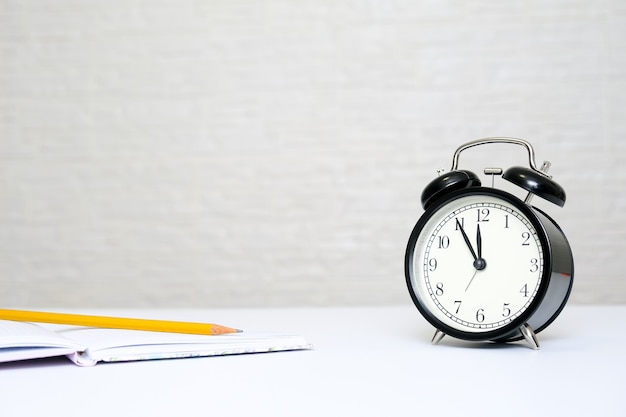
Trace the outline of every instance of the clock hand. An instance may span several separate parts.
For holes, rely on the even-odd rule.
[[[486,261],[482,257],[482,237],[480,229],[480,225],[477,225],[477,244],[478,256],[475,252],[467,235],[458,219],[456,219],[456,223],[457,227],[461,232],[465,242],[469,249],[474,259],[473,265],[475,270],[465,290],[466,292],[473,281],[478,271],[485,269],[486,265]]]
[[[477,238],[476,236],[477,244],[477,250],[478,254],[473,264],[476,269],[478,270],[482,270],[486,268],[486,262],[484,258],[482,256],[482,239],[480,227],[480,224],[477,224]]]
[[[477,255],[478,259],[482,259],[482,241],[480,228],[480,224],[477,224],[477,233],[476,237],[477,243]]]
[[[466,293],[468,289],[473,280],[476,275],[478,271],[478,269],[475,269],[473,274],[469,282],[466,287],[465,291]]]
[[[477,256],[474,261],[473,265],[475,269],[473,274],[469,282],[466,287],[465,291],[467,291],[474,279],[478,271],[482,270],[486,268],[486,261],[482,257],[482,238],[481,233],[480,226],[481,225],[477,224],[477,234],[476,238],[477,244]]]
[[[457,227],[461,232],[465,242],[469,249],[473,257],[475,262],[479,259],[478,258],[472,246],[466,233],[463,228],[457,217],[456,221],[456,225]]]

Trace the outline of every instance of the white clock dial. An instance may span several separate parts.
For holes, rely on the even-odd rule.
[[[477,333],[493,331],[509,324],[525,312],[537,295],[540,287],[544,268],[544,255],[537,231],[528,218],[509,202],[491,195],[469,195],[450,201],[438,209],[426,222],[420,232],[414,248],[412,286],[421,303],[441,322],[460,331]]]

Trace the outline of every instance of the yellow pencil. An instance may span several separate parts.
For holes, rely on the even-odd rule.
[[[0,320],[74,325],[79,326],[95,327],[116,329],[137,330],[192,334],[213,335],[217,335],[240,332],[240,330],[215,324],[190,322],[169,321],[113,317],[69,314],[33,311],[0,309]]]

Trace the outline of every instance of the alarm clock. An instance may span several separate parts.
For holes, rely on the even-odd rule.
[[[562,207],[566,199],[565,191],[547,173],[550,163],[545,161],[540,169],[536,167],[534,150],[530,143],[522,139],[503,137],[491,137],[466,143],[455,151],[451,170],[441,174],[425,187],[421,197],[424,212],[410,234],[405,255],[405,274],[407,287],[414,304],[426,320],[436,328],[432,343],[437,345],[445,335],[472,341],[512,342],[524,340],[534,349],[540,348],[536,335],[552,323],[564,308],[572,288],[574,266],[571,248],[561,228],[547,213],[529,204],[534,195]],[[484,173],[492,178],[492,187],[482,187],[480,178],[471,171],[458,169],[460,154],[473,146],[500,143],[524,146],[528,153],[529,167],[486,168]],[[504,190],[495,188],[493,178],[499,176],[529,192],[524,200]]]

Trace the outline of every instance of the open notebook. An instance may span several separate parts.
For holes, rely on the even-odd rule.
[[[57,330],[53,330],[31,323],[0,320],[0,362],[7,362],[65,355],[76,364],[82,366],[92,366],[99,362],[113,362],[214,356],[309,349],[313,347],[303,338],[297,335],[265,333],[250,333],[244,332],[213,336],[193,335],[184,334],[82,327],[67,327]]]

